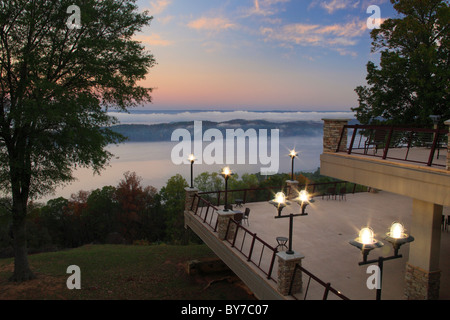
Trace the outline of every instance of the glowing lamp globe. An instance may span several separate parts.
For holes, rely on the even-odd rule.
[[[385,244],[375,239],[373,230],[369,227],[363,227],[359,232],[358,237],[355,239],[350,241],[350,244],[357,247],[362,250],[370,250],[381,247]]]
[[[399,249],[401,245],[414,241],[414,238],[406,233],[404,226],[400,223],[398,222],[394,222],[391,226],[389,232],[386,233],[386,237],[385,239],[390,242],[393,246],[396,254],[398,253],[398,249]]]
[[[224,167],[226,168],[223,168],[222,174],[225,176],[227,176],[231,174],[231,171],[229,167]]]
[[[309,195],[307,191],[305,190],[301,190],[299,193],[299,199],[301,202],[305,202],[309,201]]]
[[[278,192],[275,196],[274,202],[275,202],[279,204],[285,204],[286,200],[286,197],[284,193],[282,192]]]

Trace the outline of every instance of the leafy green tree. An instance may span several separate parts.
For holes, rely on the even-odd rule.
[[[202,172],[194,178],[194,186],[202,192],[216,191],[224,188],[224,183],[223,179],[220,175],[219,173],[215,172],[209,173],[211,172]]]
[[[170,242],[186,244],[189,240],[189,236],[186,229],[184,227],[184,217],[185,195],[185,188],[189,186],[187,182],[179,173],[169,179],[165,186],[161,188],[160,192],[162,204],[162,208],[165,216],[166,226],[166,237]]]
[[[65,242],[65,236],[64,231],[66,222],[65,211],[69,203],[68,199],[61,197],[49,200],[46,205],[41,208],[40,213],[40,217],[42,221],[42,224],[46,226],[51,237],[52,244],[57,244],[63,246]]]
[[[94,241],[105,242],[108,234],[116,230],[117,230],[117,220],[116,218],[119,206],[116,196],[116,188],[112,186],[105,186],[101,189],[93,190],[87,198],[87,205],[83,217],[85,227],[87,230],[89,241]]]
[[[21,281],[35,277],[28,265],[25,220],[27,213],[27,203],[30,198],[38,197],[52,190],[59,184],[67,183],[73,179],[72,170],[75,166],[90,167],[98,173],[108,162],[111,156],[104,146],[122,141],[124,137],[108,128],[117,121],[107,114],[108,107],[124,111],[131,107],[151,100],[151,89],[138,85],[155,63],[152,55],[145,50],[144,46],[131,38],[153,19],[146,12],[140,14],[134,0],[88,0],[78,1],[80,17],[80,28],[71,28],[68,23],[71,17],[66,10],[73,4],[72,0],[16,0],[0,2],[0,182],[2,189],[12,196],[12,206],[15,264],[12,280]]]
[[[449,62],[450,54],[449,29],[450,21],[449,0],[390,0],[400,17],[385,20],[379,29],[373,29],[371,33],[372,43],[371,52],[380,52],[380,62],[379,66],[369,60],[367,64],[367,86],[358,86],[355,90],[358,96],[359,106],[352,109],[361,123],[369,123],[378,117],[382,117],[392,124],[415,124],[431,125],[430,114],[441,115],[443,121],[450,118],[449,102],[450,98],[450,66]]]

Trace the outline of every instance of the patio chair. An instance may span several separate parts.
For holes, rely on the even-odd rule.
[[[346,201],[346,187],[341,187],[339,193],[339,200],[341,199],[345,199]]]
[[[332,187],[328,188],[326,192],[323,194],[322,195],[322,200],[326,195],[328,201],[329,198],[330,200],[330,196],[333,200],[333,198],[336,199],[336,189],[335,187]]]
[[[243,220],[247,222],[248,227],[249,225],[249,220],[250,208],[246,208],[243,216]]]
[[[385,129],[375,129],[375,130],[374,134],[372,134],[366,139],[364,147],[364,154],[367,154],[370,147],[373,147],[374,153],[375,154],[376,154],[378,149],[385,146],[385,142],[387,134],[387,130]]]
[[[235,213],[233,217],[233,218],[238,224],[242,224],[243,217],[243,213],[241,212],[237,212],[239,213]]]

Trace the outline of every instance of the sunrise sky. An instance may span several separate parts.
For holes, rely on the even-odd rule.
[[[139,10],[147,10],[154,18],[150,26],[136,36],[153,54],[158,64],[151,70],[144,84],[154,88],[153,103],[146,108],[155,110],[182,109],[213,110],[287,110],[310,111],[347,111],[358,105],[355,87],[365,83],[366,63],[370,60],[378,63],[378,55],[370,53],[370,32],[366,23],[372,12],[366,13],[370,5],[379,5],[382,20],[396,15],[389,0],[138,0]]]

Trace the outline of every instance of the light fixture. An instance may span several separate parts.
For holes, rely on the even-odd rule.
[[[292,249],[292,244],[293,224],[293,218],[297,216],[305,215],[307,214],[295,214],[291,213],[288,215],[281,215],[281,210],[282,212],[283,208],[290,204],[290,203],[286,201],[286,195],[282,192],[277,192],[274,199],[268,202],[277,207],[278,215],[274,217],[277,218],[289,218],[289,232],[288,245],[288,249],[285,254],[294,254],[294,251]],[[303,203],[308,203],[308,201],[307,201]],[[307,193],[306,196],[308,197]]]
[[[379,286],[377,289],[376,299],[381,300],[381,289],[383,266],[384,261],[401,258],[403,256],[397,253],[401,245],[414,241],[414,238],[406,233],[403,225],[397,221],[391,224],[390,231],[386,233],[385,239],[392,244],[394,251],[394,255],[387,257],[380,256],[379,259],[367,260],[367,256],[372,249],[381,247],[385,244],[375,239],[374,231],[369,227],[365,227],[360,230],[357,238],[353,240],[349,241],[350,244],[360,249],[363,255],[363,261],[359,262],[359,265],[364,265],[377,263],[380,271],[380,280]]]
[[[225,181],[225,198],[224,211],[228,211],[228,201],[227,196],[228,190],[227,192],[228,186],[228,181],[229,177],[232,175],[231,169],[227,166],[222,169],[221,175],[224,177]]]
[[[299,197],[298,197],[301,202],[305,202],[309,201],[309,195],[307,191],[305,190],[301,190],[299,193]]]
[[[307,213],[305,212],[306,206],[315,200],[311,199],[309,193],[306,191],[308,190],[301,190],[299,193],[298,197],[294,200],[299,203],[301,207],[302,215],[307,215]]]
[[[384,239],[391,243],[394,249],[394,254],[398,256],[398,251],[401,246],[401,245],[414,241],[414,238],[406,233],[404,227],[401,223],[397,222],[393,222],[390,228],[390,231],[386,233],[386,238]]]
[[[359,233],[358,237],[353,240],[352,239],[349,243],[354,246],[360,249],[363,255],[363,262],[367,262],[367,257],[370,251],[376,248],[382,247],[384,244],[374,238],[374,233],[371,227],[363,227],[359,232]]]
[[[282,215],[281,214],[281,212],[285,206],[290,204],[290,203],[286,201],[286,196],[283,192],[279,192],[275,194],[275,198],[268,203],[270,203],[276,207],[278,211],[278,216]]]
[[[291,181],[295,180],[294,179],[294,161],[295,157],[299,156],[298,155],[298,152],[295,151],[295,149],[291,149],[293,150],[290,150],[289,156],[291,157]]]
[[[188,158],[189,162],[190,160],[191,168],[191,188],[193,188],[193,165],[196,159],[194,155],[192,154],[190,154]]]

